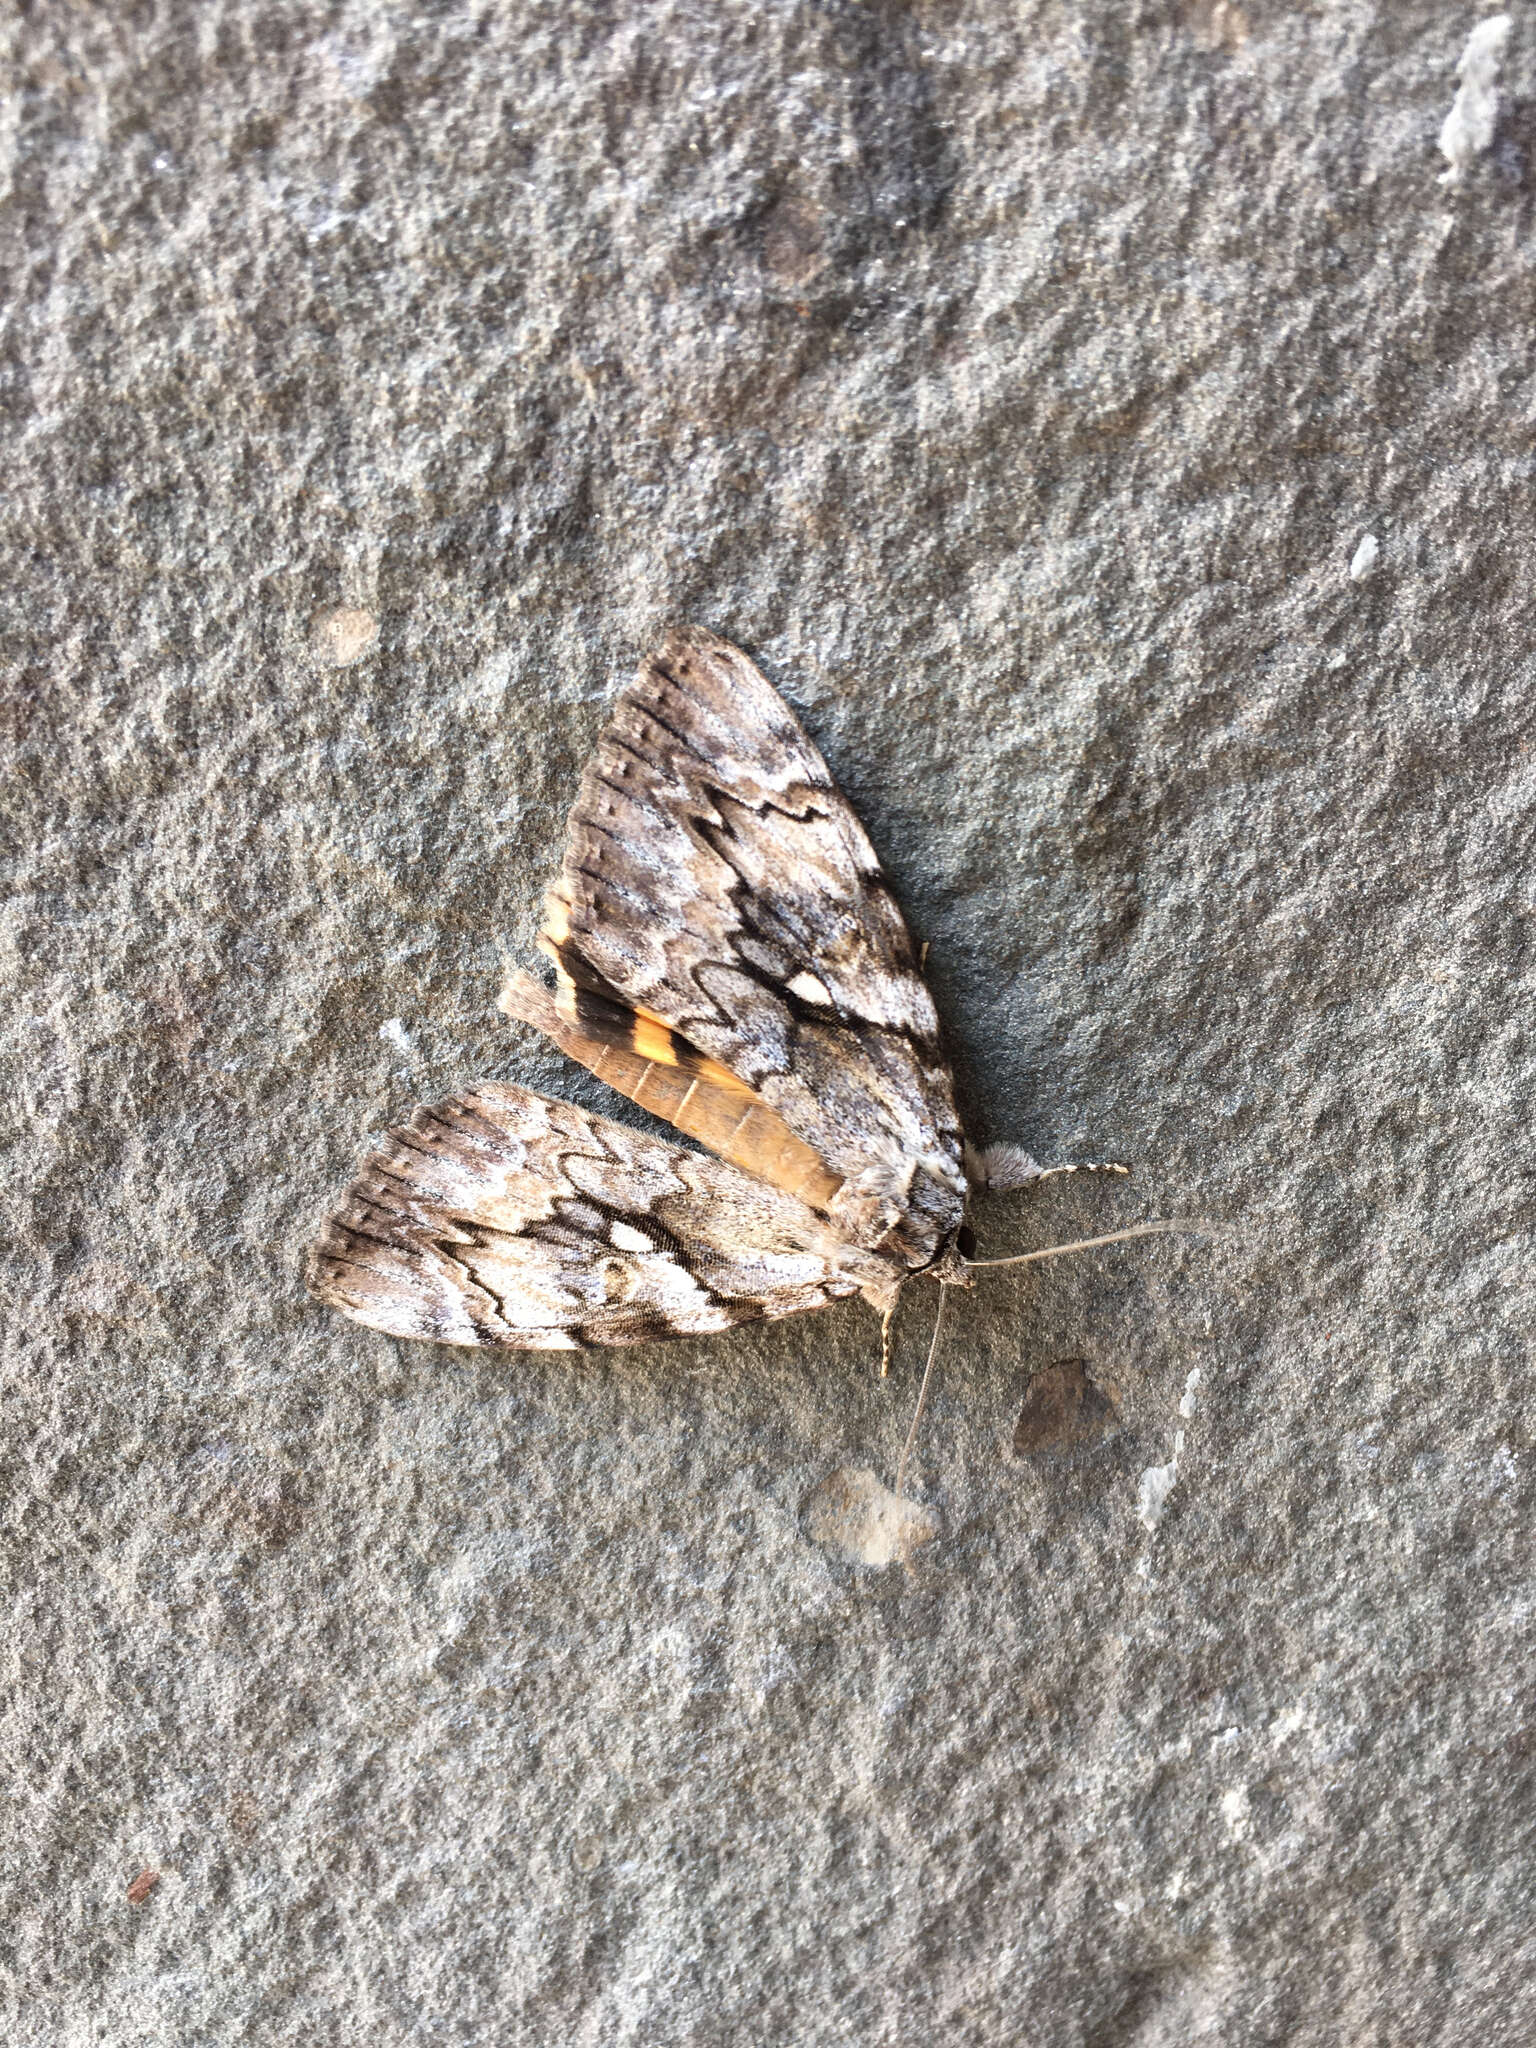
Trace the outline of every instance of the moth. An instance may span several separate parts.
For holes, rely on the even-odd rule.
[[[979,1262],[969,1258],[967,1158],[936,1014],[905,923],[862,826],[793,712],[745,653],[694,626],[671,632],[622,693],[583,777],[538,944],[553,966],[553,988],[521,971],[510,975],[500,1005],[694,1145],[675,1144],[509,1082],[483,1083],[415,1114],[366,1163],[318,1237],[307,1274],[311,1294],[357,1321],[398,1337],[514,1349],[574,1349],[703,1335],[860,1295],[887,1319],[913,1275],[964,1285]],[[1004,1180],[1035,1179],[1043,1170],[1006,1147]]]

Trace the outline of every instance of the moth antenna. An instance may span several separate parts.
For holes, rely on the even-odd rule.
[[[1028,1253],[1001,1258],[964,1261],[966,1271],[1035,1262],[1154,1234],[1185,1231],[1195,1232],[1211,1230],[1212,1225],[1202,1219],[1165,1219],[1146,1222],[1113,1232],[1083,1240],[1073,1241]]]
[[[896,1472],[894,1491],[897,1498],[901,1498],[905,1473],[917,1436],[919,1426],[925,1407],[942,1328],[948,1288],[940,1285],[938,1307],[929,1349],[915,1409]]]

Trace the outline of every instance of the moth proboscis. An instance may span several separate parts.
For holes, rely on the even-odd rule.
[[[744,653],[712,633],[692,626],[671,632],[621,695],[584,775],[538,943],[554,967],[554,989],[519,971],[507,981],[501,1004],[614,1088],[708,1150],[696,1151],[510,1083],[483,1083],[412,1116],[366,1163],[316,1241],[307,1272],[311,1294],[360,1322],[398,1337],[516,1349],[573,1349],[698,1335],[805,1311],[857,1293],[887,1317],[911,1276],[962,1286],[979,1263],[967,1257],[965,1152],[936,1014],[907,930],[864,830],[789,706]],[[1041,1175],[1025,1154],[1010,1154],[1002,1185]],[[1105,1243],[1169,1225],[1146,1224],[1086,1242]]]

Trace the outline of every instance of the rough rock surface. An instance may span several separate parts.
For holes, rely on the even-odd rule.
[[[4,2035],[34,2044],[689,2044],[1509,2044],[1533,2035],[1531,1216],[1534,42],[1516,16],[1493,145],[1450,190],[1436,143],[1475,14],[1420,0],[968,0],[907,6],[707,0],[43,3],[2,28],[5,1178]],[[738,637],[794,699],[862,814],[923,939],[975,1136],[1138,1163],[1137,1179],[997,1198],[979,1220],[994,1252],[1163,1213],[1223,1226],[990,1279],[958,1303],[911,1486],[938,1534],[905,1542],[884,1496],[906,1426],[932,1304],[913,1289],[885,1384],[867,1310],[574,1364],[406,1348],[305,1303],[303,1247],[371,1132],[475,1076],[603,1095],[493,1010],[502,950],[522,958],[604,700],[669,617]],[[1012,1448],[1031,1373],[1053,1365],[1096,1421],[1060,1445]],[[867,1565],[834,1525],[864,1501],[886,1518]]]

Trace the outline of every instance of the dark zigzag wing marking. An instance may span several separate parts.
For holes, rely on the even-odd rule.
[[[674,858],[683,822],[713,854],[719,886],[733,894],[738,925],[749,945],[823,951],[825,964],[865,970],[868,986],[827,984],[818,1009],[847,1019],[906,1030],[937,1052],[937,1020],[915,967],[910,941],[861,826],[832,784],[823,762],[772,688],[736,651],[704,634],[674,635],[663,657],[653,660],[623,697],[591,763],[573,817],[566,876],[592,893],[616,891],[646,915],[654,912],[657,882],[679,881]],[[718,678],[688,667],[691,642],[733,661],[760,701],[745,708],[757,717],[722,715]],[[720,1004],[695,982],[695,1004],[682,1025],[720,1020]],[[748,963],[786,982],[796,973],[785,954],[760,962]],[[714,702],[695,701],[685,692],[676,669],[703,688],[715,681]],[[657,713],[658,695],[674,709],[671,722]],[[693,713],[694,732],[684,729],[683,713]],[[584,849],[590,838],[609,843]],[[625,756],[614,770],[608,756]]]
[[[551,897],[545,940],[572,978],[653,1012],[686,1040],[737,1073],[846,1184],[831,1215],[854,1243],[887,1246],[910,1267],[927,1263],[958,1224],[965,1194],[953,1090],[931,1000],[917,970],[910,939],[865,833],[793,713],[745,656],[711,634],[689,628],[672,635],[620,699],[587,770],[572,814],[563,877]]]
[[[391,1335],[457,1344],[543,1349],[629,1344],[714,1332],[737,1323],[803,1312],[861,1290],[887,1297],[902,1269],[854,1248],[803,1204],[717,1161],[512,1085],[485,1086],[415,1114],[367,1163],[322,1232],[311,1257],[308,1282],[313,1297]]]

